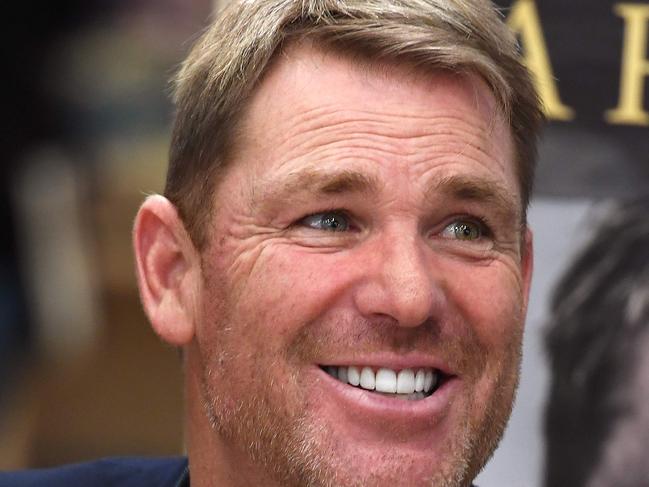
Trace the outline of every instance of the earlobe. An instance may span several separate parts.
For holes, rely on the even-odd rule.
[[[135,221],[133,236],[138,284],[144,309],[155,332],[166,342],[175,346],[184,346],[193,339],[196,317],[197,286],[200,285],[199,261],[197,253],[173,204],[162,196],[155,195],[147,198],[140,208]]]

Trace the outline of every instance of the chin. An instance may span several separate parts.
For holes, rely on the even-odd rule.
[[[474,458],[476,446],[465,440],[468,435],[455,436],[451,439],[429,436],[425,442],[421,437],[413,442],[404,437],[381,441],[373,439],[366,441],[362,436],[346,434],[334,427],[312,419],[301,425],[301,431],[295,433],[301,437],[300,443],[304,447],[294,451],[293,460],[297,460],[299,465],[293,472],[297,474],[291,479],[281,479],[282,485],[304,485],[328,487],[344,487],[359,486],[392,487],[401,486],[464,487],[470,484],[476,469],[471,467],[475,464],[482,464],[482,459]]]

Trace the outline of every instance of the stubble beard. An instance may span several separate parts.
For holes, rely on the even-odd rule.
[[[203,401],[203,408],[214,433],[224,442],[238,450],[260,472],[264,472],[278,484],[289,487],[308,486],[334,487],[340,484],[336,472],[328,469],[320,454],[320,442],[318,438],[326,437],[328,434],[307,418],[306,414],[299,415],[291,414],[285,407],[283,415],[277,413],[277,405],[271,399],[267,391],[256,390],[252,394],[237,397],[227,396],[211,386],[211,381],[217,372],[209,365],[204,371],[202,383]],[[225,357],[221,353],[216,362],[222,367],[227,363]],[[278,388],[285,389],[284,384],[273,384]]]
[[[327,426],[309,416],[309,398],[297,398],[303,403],[289,408],[288,394],[299,389],[297,372],[281,381],[265,380],[256,383],[265,385],[243,394],[227,394],[227,377],[236,377],[238,363],[243,359],[256,360],[250,357],[239,357],[223,350],[202,351],[202,388],[204,409],[214,433],[224,442],[233,447],[257,469],[275,480],[278,485],[319,487],[392,486],[401,484],[413,462],[407,455],[386,451],[382,464],[402,466],[387,472],[368,464],[352,467],[355,458],[336,458],[336,453],[345,450],[337,447],[338,441]],[[482,422],[471,421],[476,404],[472,403],[461,424],[455,425],[459,433],[449,439],[449,445],[443,450],[450,452],[442,466],[427,479],[422,479],[420,485],[436,487],[467,487],[493,453],[503,433],[510,414],[515,389],[518,382],[518,366],[513,366],[513,375],[505,369],[497,384],[495,395]],[[224,336],[216,343],[233,343]],[[259,373],[264,369],[256,368]]]

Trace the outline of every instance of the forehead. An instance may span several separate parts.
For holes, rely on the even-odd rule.
[[[340,53],[323,51],[310,45],[298,44],[289,47],[279,55],[255,91],[243,115],[237,150],[238,159],[256,161],[256,171],[291,172],[301,165],[314,164],[319,167],[328,163],[341,163],[348,153],[353,158],[361,159],[375,149],[383,149],[405,163],[444,153],[448,157],[473,161],[476,171],[488,172],[519,192],[514,164],[512,136],[493,95],[478,75],[418,70],[406,65],[364,62]],[[334,160],[320,157],[310,158],[306,156],[325,151],[335,152]],[[262,147],[263,157],[258,157]]]

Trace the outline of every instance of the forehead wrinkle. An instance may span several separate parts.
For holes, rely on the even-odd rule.
[[[412,123],[412,116],[405,123],[411,126],[404,128],[404,116],[392,116],[383,120],[373,118],[333,121],[329,123],[321,123],[317,126],[282,132],[281,140],[271,149],[281,159],[287,162],[304,158],[324,160],[333,157],[339,164],[344,159],[356,159],[381,160],[385,156],[405,157],[432,161],[447,157],[466,156],[484,165],[485,159],[500,159],[494,152],[498,149],[489,146],[489,140],[484,132],[474,124],[464,121],[462,128],[451,127],[453,121],[458,121],[455,117],[449,116],[432,119],[428,117],[420,117],[420,121],[429,123]]]
[[[352,110],[334,106],[314,108],[290,119],[286,125],[275,125],[264,130],[270,138],[275,138],[272,132],[282,132],[282,143],[294,141],[296,137],[305,136],[309,140],[314,133],[324,133],[342,131],[354,126],[363,127],[359,132],[375,133],[393,139],[409,139],[414,141],[437,135],[449,135],[459,134],[463,137],[469,136],[486,141],[493,131],[494,121],[487,122],[476,114],[468,120],[465,112],[448,109],[440,113],[406,111],[404,107],[399,107],[399,111],[377,110]],[[462,126],[462,130],[444,128],[459,122]]]
[[[450,115],[440,116],[435,118],[435,127],[430,129],[429,136],[432,137],[449,136],[453,138],[444,142],[443,147],[450,149],[455,146],[457,148],[453,150],[459,155],[464,155],[466,149],[472,149],[477,154],[493,160],[497,148],[491,144],[493,128],[492,123],[487,127],[479,117],[469,120],[466,119],[466,115],[462,116]],[[479,160],[478,156],[473,159]]]
[[[264,134],[274,140],[275,145],[289,142],[297,136],[329,127],[335,127],[341,121],[362,124],[369,123],[386,135],[403,138],[424,136],[435,131],[433,127],[447,121],[456,121],[467,116],[466,112],[447,106],[433,112],[428,105],[398,105],[392,106],[383,104],[353,109],[335,102],[329,102],[319,98],[316,103],[309,98],[297,97],[288,106],[299,107],[297,111],[291,110],[291,117],[285,112],[287,106],[277,108],[277,117],[269,117],[284,122],[279,124],[265,124],[261,127],[258,135]],[[476,106],[470,120],[463,121],[475,132],[487,134],[491,132],[497,116],[486,117],[475,101]],[[264,105],[258,108],[265,112],[269,109],[276,111],[270,106]],[[252,127],[248,126],[245,132],[249,132]]]

